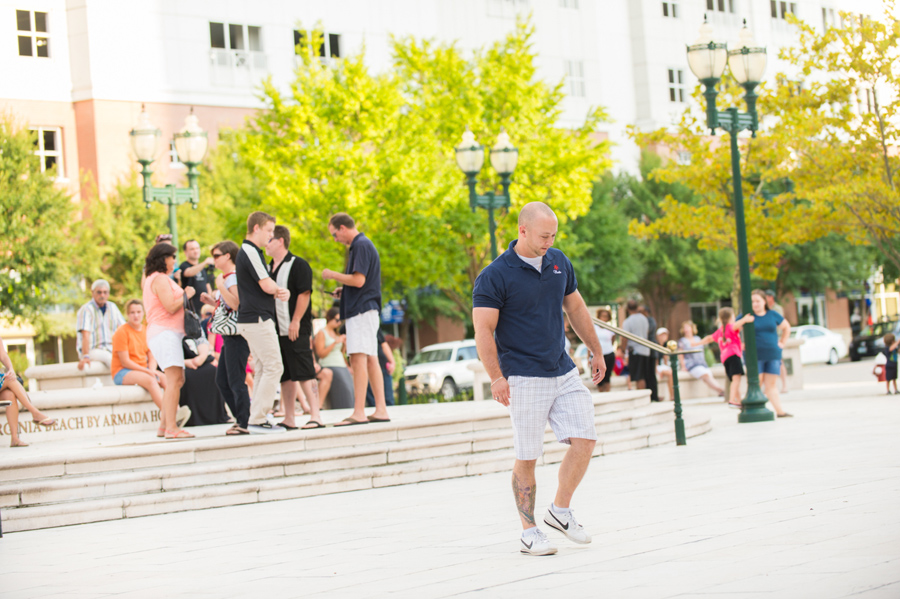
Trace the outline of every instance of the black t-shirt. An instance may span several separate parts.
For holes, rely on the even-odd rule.
[[[185,260],[179,267],[181,274],[181,284],[182,288],[192,287],[195,289],[195,293],[190,302],[194,311],[199,314],[203,305],[200,299],[201,293],[208,292],[207,285],[211,282],[212,278],[211,273],[205,268],[201,269],[199,273],[191,278],[184,275],[186,269],[195,266]]]
[[[307,261],[288,252],[283,261],[272,272],[272,276],[280,287],[286,287],[290,292],[290,298],[287,303],[276,299],[276,327],[280,336],[287,336],[290,323],[296,308],[297,299],[301,294],[312,291],[312,270]],[[300,321],[299,338],[309,338],[312,333],[312,313],[310,301],[305,312]],[[270,270],[274,264],[274,260],[269,263]]]
[[[359,233],[351,242],[345,274],[362,273],[367,279],[362,287],[358,288],[347,285],[343,286],[341,297],[341,319],[345,320],[371,310],[381,310],[382,299],[381,290],[381,276],[380,257],[373,243],[363,233]]]
[[[275,297],[267,293],[260,287],[259,281],[271,277],[262,250],[250,241],[245,239],[237,255],[235,267],[240,304],[238,312],[238,323],[257,323],[260,319],[265,320],[275,319]]]

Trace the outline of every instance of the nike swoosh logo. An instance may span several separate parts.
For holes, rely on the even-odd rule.
[[[523,538],[522,541],[522,542],[524,546],[530,550],[532,548],[533,544],[533,542],[530,544],[525,542]]]
[[[550,515],[562,526],[564,530],[568,530],[568,523],[563,524],[561,521],[559,521],[557,517],[553,513],[551,509],[550,514]]]

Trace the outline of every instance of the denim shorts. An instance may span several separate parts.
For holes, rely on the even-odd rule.
[[[129,369],[121,368],[115,375],[113,380],[114,380],[115,385],[123,385],[124,377],[133,371]]]
[[[759,360],[758,363],[758,370],[759,374],[766,374],[779,375],[781,371],[781,360]]]

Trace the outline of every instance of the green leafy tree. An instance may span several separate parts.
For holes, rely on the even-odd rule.
[[[629,222],[651,222],[661,216],[660,205],[667,196],[688,206],[696,202],[689,190],[680,184],[661,182],[653,177],[654,170],[660,168],[662,161],[658,155],[646,152],[641,156],[640,177],[625,173],[604,175],[595,188],[594,201],[588,214],[576,220],[573,227],[575,265],[579,276],[579,288],[590,304],[612,301],[620,295],[638,291],[659,323],[667,322],[675,303],[679,301],[713,301],[730,293],[735,258],[728,252],[723,250],[700,250],[697,240],[665,235],[642,239],[632,237],[628,234]]]
[[[118,185],[115,192],[100,200],[92,193],[84,204],[84,217],[78,226],[79,233],[75,263],[80,273],[90,281],[99,278],[107,279],[111,287],[111,297],[118,305],[131,298],[141,298],[140,282],[146,256],[157,235],[168,232],[168,208],[155,202],[148,209],[144,203],[141,188],[134,178]],[[197,239],[204,249],[221,240],[222,231],[228,231],[227,219],[221,215],[224,199],[218,205],[209,201],[209,197],[202,193],[199,207],[195,210],[188,205],[181,205],[177,210],[179,240]]]
[[[769,177],[791,176],[796,185],[796,195],[837,223],[835,230],[854,242],[867,241],[875,245],[896,270],[900,267],[900,194],[897,178],[900,159],[894,150],[900,141],[900,75],[896,68],[900,52],[900,23],[893,0],[883,2],[884,14],[875,19],[841,12],[841,26],[823,30],[792,16],[789,21],[799,29],[799,44],[781,51],[780,56],[794,66],[799,75],[791,79],[781,76],[777,90],[766,101],[765,108],[772,116],[772,134],[782,159],[774,164]]]
[[[56,303],[60,298],[71,292],[74,286],[74,273],[71,260],[70,234],[75,205],[69,196],[55,184],[55,168],[42,173],[39,159],[33,154],[34,140],[31,132],[18,126],[10,115],[0,120],[0,316],[14,319],[21,318],[38,319],[43,309]]]
[[[704,248],[701,241],[690,237],[674,234],[647,237],[637,242],[637,259],[643,266],[643,274],[635,285],[659,323],[667,322],[675,303],[679,301],[698,302],[713,301],[731,293],[735,266],[734,254],[726,250]],[[681,206],[694,207],[702,203],[687,187],[678,183],[664,181],[654,176],[664,162],[657,154],[643,152],[641,160],[641,179],[623,175],[623,188],[619,192],[625,213],[633,222],[654,222],[663,217],[666,202],[676,202]]]
[[[452,151],[469,125],[482,143],[490,145],[504,127],[520,150],[519,166],[514,176],[512,209],[497,215],[501,242],[515,235],[515,219],[522,204],[539,198],[558,211],[562,223],[588,212],[594,175],[609,167],[608,146],[593,136],[604,113],[591,110],[583,127],[572,131],[558,128],[563,96],[560,86],[548,86],[537,78],[531,41],[533,27],[521,22],[507,38],[468,58],[454,45],[407,39],[393,41],[394,65],[389,72],[376,75],[367,70],[363,54],[326,65],[316,55],[318,32],[299,48],[300,63],[289,93],[266,81],[261,94],[264,106],[246,128],[225,139],[211,161],[211,172],[233,169],[218,181],[238,181],[240,188],[294,231],[292,250],[308,259],[316,271],[326,267],[336,269],[343,263],[344,250],[328,236],[326,221],[336,211],[348,211],[380,250],[385,299],[406,298],[411,307],[424,305],[414,294],[421,288],[437,289],[450,300],[461,317],[470,311],[472,283],[490,256],[485,212],[470,210],[467,192]],[[499,179],[487,170],[479,182],[480,191],[499,186]],[[214,195],[222,197],[231,190],[222,186]],[[447,309],[444,303],[429,301],[423,303]],[[316,276],[319,297],[324,283]]]
[[[623,293],[632,288],[639,282],[644,270],[639,253],[642,245],[628,233],[630,217],[626,211],[625,203],[631,191],[630,186],[635,183],[634,178],[626,174],[614,175],[608,172],[595,185],[591,207],[588,213],[572,222],[569,252],[578,278],[579,290],[589,305],[614,302]]]

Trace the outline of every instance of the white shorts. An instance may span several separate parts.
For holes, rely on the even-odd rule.
[[[520,460],[535,460],[543,454],[545,428],[548,421],[559,443],[570,444],[570,438],[596,440],[593,400],[589,391],[583,383],[576,368],[560,377],[534,377],[510,376],[508,380],[511,395],[509,408],[512,424],[516,457]]]
[[[377,356],[377,333],[380,323],[380,318],[377,310],[371,310],[364,313],[351,317],[345,321],[346,333],[346,347],[348,355],[357,354],[364,354],[373,356]]]
[[[711,374],[711,370],[707,367],[698,365],[693,368],[689,371],[691,375],[694,379],[701,379],[704,375]]]
[[[147,342],[148,347],[160,368],[164,371],[169,367],[176,366],[184,368],[184,351],[182,345],[182,341],[184,334],[169,329],[161,331],[152,337],[148,337]]]

